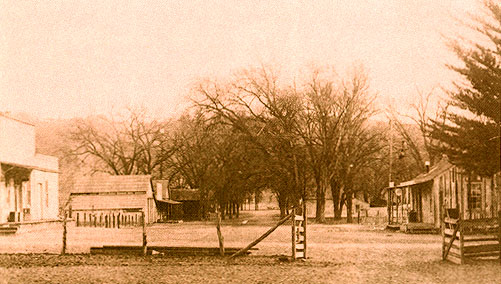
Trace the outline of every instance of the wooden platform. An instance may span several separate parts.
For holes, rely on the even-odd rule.
[[[400,230],[406,233],[413,234],[435,234],[439,232],[439,229],[435,228],[433,224],[423,223],[409,223],[405,224],[401,224]]]
[[[158,254],[168,255],[173,256],[219,256],[220,252],[218,247],[179,247],[157,246],[147,246],[147,255]],[[143,250],[142,246],[104,246],[102,247],[91,247],[90,252],[91,254],[112,255],[143,255]],[[225,255],[231,255],[240,250],[240,248],[232,248],[228,247],[230,248],[225,248]],[[250,255],[250,251],[246,253]],[[254,248],[253,250],[258,250]]]
[[[19,227],[20,226],[14,225],[3,225],[5,226],[0,226],[0,235],[11,235],[16,233]]]

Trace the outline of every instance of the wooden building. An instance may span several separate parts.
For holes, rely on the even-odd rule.
[[[156,194],[158,213],[161,221],[182,220],[201,220],[200,203],[200,194],[199,190],[182,187],[177,187],[173,188],[169,186],[169,182],[166,180],[154,180],[153,183]]]
[[[81,178],[76,181],[70,195],[70,201],[72,212],[72,218],[78,218],[78,222],[86,222],[91,218],[95,218],[95,216],[119,216],[129,216],[135,220],[144,212],[146,223],[152,223],[157,221],[158,217],[150,175],[121,175],[119,176],[94,176]]]
[[[0,223],[11,222],[27,222],[58,219],[59,212],[58,189],[58,158],[44,155],[36,153],[35,138],[35,127],[31,124],[11,117],[0,112]]]
[[[388,222],[390,226],[412,226],[412,224],[418,224],[437,229],[441,227],[442,218],[446,212],[457,212],[458,217],[464,220],[487,218],[496,218],[500,208],[499,194],[500,190],[499,177],[482,177],[466,173],[444,158],[427,172],[420,175],[411,180],[386,189],[386,195],[388,203]]]

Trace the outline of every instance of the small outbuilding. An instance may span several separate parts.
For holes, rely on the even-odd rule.
[[[196,189],[192,189],[183,187],[170,188],[168,180],[153,180],[154,189],[156,193],[156,197],[159,219],[164,222],[179,220],[183,220],[188,221],[201,219],[200,202],[200,191]]]

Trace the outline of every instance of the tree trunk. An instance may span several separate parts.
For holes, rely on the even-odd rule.
[[[287,211],[286,200],[283,194],[277,194],[277,198],[280,210],[280,217],[281,219],[285,217],[287,215],[286,212]]]
[[[259,198],[260,200],[259,195],[256,191],[256,193],[254,195],[255,209],[256,211],[259,210]]]
[[[331,186],[331,190],[333,203],[334,217],[334,219],[337,220],[341,219],[342,208],[341,201],[341,188],[340,188],[338,183],[333,179],[332,178],[330,182]]]
[[[220,205],[221,216],[222,220],[225,220],[225,212],[226,214],[225,208],[226,210],[225,205]]]
[[[344,191],[341,195],[341,197],[339,203],[339,219],[341,219],[343,207],[345,203],[346,199],[346,194]]]
[[[240,214],[241,204],[237,203],[236,204],[236,218],[238,219]]]
[[[321,223],[325,223],[325,188],[317,188],[316,195],[316,222]]]
[[[353,222],[352,217],[352,192],[347,192],[346,194],[346,198],[347,216],[347,223],[351,223]]]

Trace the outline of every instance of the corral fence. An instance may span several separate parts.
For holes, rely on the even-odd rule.
[[[497,218],[487,218],[464,220],[456,215],[454,211],[447,210],[443,220],[442,233],[443,240],[442,245],[442,258],[458,264],[463,264],[468,259],[475,259],[489,257],[497,257],[501,260],[501,213],[500,211]]]
[[[92,227],[115,228],[135,227],[139,227],[143,225],[142,215],[142,211],[132,211],[118,210],[114,211],[104,210],[100,210],[96,211],[75,211],[71,212],[72,217],[77,227]]]

